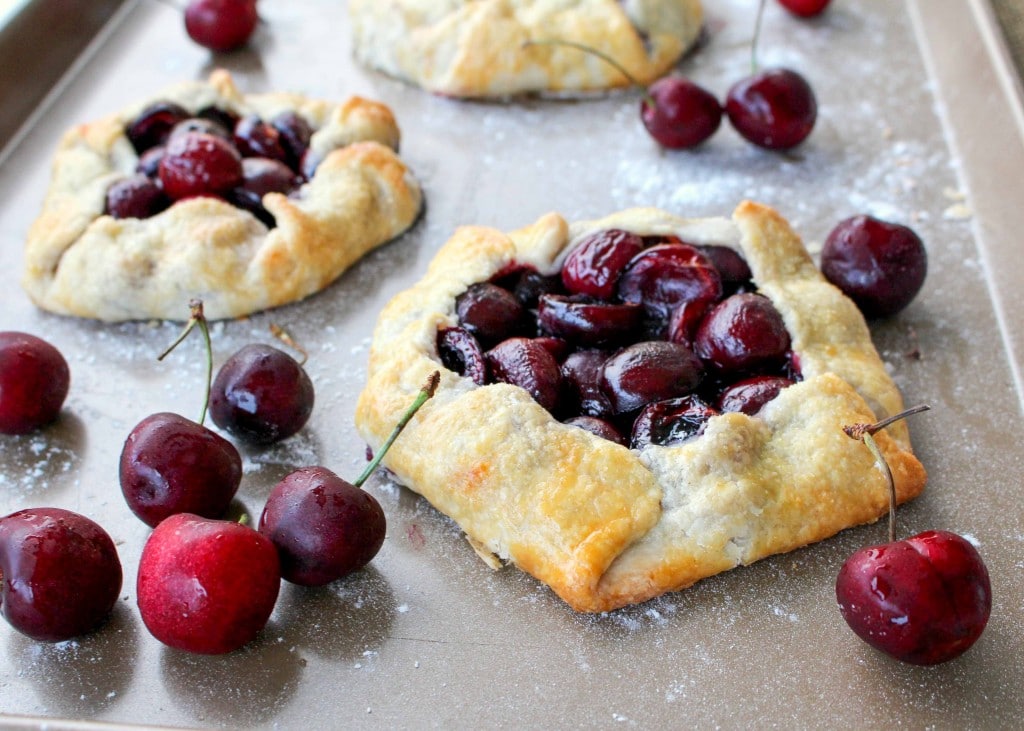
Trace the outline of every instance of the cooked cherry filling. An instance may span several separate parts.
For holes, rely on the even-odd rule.
[[[269,192],[292,193],[313,175],[317,161],[308,151],[312,130],[305,118],[293,112],[283,112],[267,122],[254,115],[241,117],[223,109],[210,107],[193,114],[172,102],[158,102],[144,109],[127,127],[126,133],[139,156],[135,175],[115,181],[107,190],[105,212],[115,218],[146,218],[161,212],[175,201],[196,196],[218,197],[250,212],[270,228],[275,225],[274,218],[262,204],[262,196]]]
[[[543,275],[529,267],[514,265],[488,281],[472,285],[455,300],[459,326],[440,329],[436,343],[443,366],[482,385],[501,382],[521,386],[557,418],[613,441],[639,449],[650,444],[675,445],[700,434],[710,417],[727,410],[754,415],[783,389],[800,378],[799,364],[780,314],[769,300],[755,291],[748,265],[738,253],[726,246],[687,244],[675,237],[642,237],[620,230],[607,230],[591,235],[569,253],[559,274]]]

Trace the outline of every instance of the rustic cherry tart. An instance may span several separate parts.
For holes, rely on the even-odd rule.
[[[615,59],[639,82],[647,84],[664,75],[699,36],[703,17],[700,0],[405,0],[352,0],[349,4],[355,54],[362,63],[440,94],[461,97],[502,97],[535,92],[571,93],[626,86],[631,82],[615,68],[594,55],[566,45],[523,45],[530,41],[560,40],[587,46]]]
[[[190,298],[202,298],[208,318],[234,317],[298,300],[325,288],[364,253],[404,232],[414,221],[421,207],[421,191],[409,169],[396,155],[400,134],[391,111],[384,105],[355,96],[338,104],[287,93],[241,94],[226,71],[218,70],[205,82],[184,82],[117,114],[69,129],[59,144],[43,209],[30,231],[26,247],[25,289],[40,307],[55,312],[112,321],[151,318],[183,319]]]
[[[728,218],[683,219],[655,209],[630,209],[599,220],[569,224],[555,213],[509,235],[483,227],[460,228],[438,253],[421,282],[392,299],[380,316],[373,338],[367,384],[357,405],[356,424],[373,449],[379,448],[408,402],[433,370],[441,369],[441,386],[383,460],[397,478],[456,521],[481,555],[492,563],[511,562],[545,582],[575,610],[606,611],[686,587],[704,577],[826,538],[844,528],[876,519],[888,510],[888,488],[869,451],[842,431],[845,425],[869,423],[902,410],[902,400],[872,344],[866,323],[854,304],[824,279],[785,220],[769,207],[746,201]],[[893,471],[899,501],[915,497],[924,487],[926,472],[912,453],[906,425],[896,423],[876,437]]]

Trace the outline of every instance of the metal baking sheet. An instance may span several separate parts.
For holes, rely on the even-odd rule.
[[[654,146],[639,124],[635,91],[587,99],[470,103],[435,97],[353,65],[345,4],[336,0],[261,0],[262,25],[250,50],[215,58],[188,41],[173,3],[127,1],[4,149],[0,165],[0,328],[40,333],[61,348],[72,368],[72,392],[59,423],[31,437],[0,437],[0,514],[28,506],[61,505],[98,519],[116,540],[127,575],[122,597],[109,624],[91,636],[58,644],[38,644],[0,625],[0,726],[86,728],[88,723],[204,727],[809,727],[1011,728],[1024,716],[1024,557],[1021,280],[1019,175],[1024,166],[1024,119],[1019,88],[984,0],[840,0],[818,21],[798,21],[769,2],[760,49],[763,64],[791,66],[807,75],[818,94],[821,116],[811,140],[790,155],[769,154],[744,144],[727,125],[697,152],[665,152]],[[198,337],[160,364],[155,356],[177,334],[178,325],[145,322],[110,326],[36,311],[19,288],[23,241],[47,188],[50,156],[63,129],[151,95],[169,82],[205,76],[215,64],[231,69],[245,91],[284,89],[330,98],[360,93],[389,103],[403,128],[402,152],[423,183],[429,205],[415,230],[363,259],[329,289],[305,302],[214,328],[219,359],[252,340],[270,341],[269,323],[281,324],[308,348],[318,402],[310,425],[295,438],[267,450],[245,450],[240,506],[257,516],[272,485],[293,468],[321,463],[352,479],[363,465],[364,448],[350,424],[377,312],[389,298],[418,279],[453,227],[466,223],[518,228],[551,210],[586,219],[634,205],[656,205],[684,215],[725,215],[745,196],[769,203],[789,217],[813,250],[838,220],[861,211],[911,224],[927,242],[931,269],[923,293],[901,316],[872,325],[873,338],[908,402],[933,406],[911,424],[917,451],[931,474],[927,493],[898,513],[901,535],[937,527],[960,532],[978,544],[991,572],[994,600],[991,622],[978,644],[959,660],[933,668],[905,667],[866,647],[845,627],[834,602],[834,578],[845,557],[863,545],[884,540],[883,524],[853,529],[820,544],[706,580],[686,591],[597,617],[575,614],[534,579],[511,568],[495,573],[480,562],[454,525],[413,494],[378,476],[368,484],[389,517],[388,540],[370,568],[319,591],[285,585],[270,624],[255,643],[226,657],[197,657],[166,649],[148,635],[135,609],[134,574],[148,529],[127,510],[117,485],[117,460],[125,435],[142,417],[159,410],[198,411],[204,366]],[[707,0],[708,41],[679,68],[721,96],[748,71],[753,2]]]

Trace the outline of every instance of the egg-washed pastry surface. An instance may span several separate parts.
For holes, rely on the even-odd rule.
[[[873,346],[864,319],[852,302],[823,278],[787,222],[771,208],[744,201],[729,218],[684,219],[656,209],[630,209],[596,221],[570,223],[551,213],[525,229],[507,233],[484,227],[463,227],[443,246],[418,284],[395,297],[381,313],[373,336],[367,382],[357,404],[356,427],[376,451],[431,372],[441,370],[440,386],[383,459],[396,478],[456,521],[482,556],[514,564],[546,583],[576,611],[606,611],[687,587],[702,578],[823,539],[845,528],[877,519],[888,510],[888,486],[865,445],[843,433],[844,426],[869,423],[902,410],[902,399]],[[484,369],[465,341],[465,294],[482,283],[498,283],[521,295],[514,273],[554,281],[573,252],[607,231],[626,232],[650,251],[667,246],[700,251],[686,266],[704,267],[728,248],[749,264],[749,282],[736,285],[722,269],[718,304],[703,303],[705,322],[723,302],[767,299],[785,325],[787,354],[771,362],[785,384],[750,409],[730,411],[723,395],[729,382],[750,372],[726,374],[701,347],[702,334],[677,339],[701,353],[700,382],[681,385],[684,395],[641,407],[620,398],[618,407],[593,406],[628,380],[611,373],[607,364],[630,347],[608,341],[562,347],[543,311],[560,297],[590,307],[595,298],[541,294],[538,307],[543,338],[518,337],[512,358],[494,355],[506,345],[482,344]],[[893,472],[899,502],[915,497],[924,488],[926,473],[912,452],[906,425],[899,421],[875,436]],[[579,354],[597,351],[607,357],[599,394],[584,387],[567,413],[568,363]],[[581,406],[627,433],[632,420],[633,435],[619,442],[562,420]],[[564,379],[560,399],[541,406],[538,384],[542,351],[551,353]],[[644,337],[659,338],[657,309],[644,302]],[[640,267],[633,258],[618,282],[617,307],[631,298],[623,281]],[[531,376],[515,386],[515,372],[524,362]],[[561,331],[571,341],[578,331]]]
[[[398,156],[399,129],[388,107],[356,96],[337,103],[290,93],[242,94],[226,71],[216,70],[207,81],[182,82],[110,116],[71,128],[61,139],[53,161],[50,187],[26,241],[24,287],[37,306],[54,312],[111,321],[157,318],[185,319],[190,299],[201,298],[207,316],[214,319],[234,317],[300,300],[328,286],[357,259],[411,227],[421,208],[421,190],[411,171]],[[164,182],[166,174],[180,175],[183,164],[188,175],[172,197]],[[228,158],[230,174],[200,158],[206,153]],[[208,141],[209,134],[229,140],[234,153]],[[216,192],[196,192],[187,186],[208,184]],[[177,134],[193,134],[190,143],[171,142]],[[173,149],[177,164],[164,168]],[[126,192],[110,198],[127,181]]]
[[[523,46],[530,41],[565,41],[590,47],[616,60],[640,83],[646,85],[665,74],[699,36],[704,14],[699,0],[349,0],[355,56],[363,64],[437,93],[459,97],[502,97],[535,92],[571,93],[622,87],[631,83],[623,74],[598,56],[567,46],[543,45]]]

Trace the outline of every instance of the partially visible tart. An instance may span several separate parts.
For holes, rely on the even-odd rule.
[[[664,75],[697,39],[704,18],[700,0],[350,0],[349,5],[356,57],[361,63],[439,94],[461,97],[501,97],[534,92],[582,92],[626,86],[630,83],[619,71],[594,55],[567,46],[523,46],[529,41],[559,40],[584,45],[606,54],[625,67],[638,82],[647,84]]]
[[[421,209],[421,190],[412,173],[398,156],[399,130],[391,112],[385,105],[357,97],[338,103],[287,93],[241,94],[227,71],[217,70],[204,82],[183,82],[109,117],[71,128],[62,139],[54,157],[50,188],[26,242],[24,287],[37,306],[54,312],[111,321],[154,318],[183,319],[189,299],[202,298],[208,318],[236,317],[302,299],[326,287],[365,253],[397,236],[412,225]]]
[[[577,611],[604,611],[687,587],[701,578],[826,538],[847,527],[875,520],[888,510],[887,486],[869,451],[842,431],[847,424],[870,423],[901,410],[903,401],[873,346],[868,329],[857,307],[822,276],[785,220],[771,208],[744,201],[731,218],[685,219],[654,209],[630,209],[596,221],[570,224],[554,213],[512,234],[481,227],[460,228],[438,253],[421,282],[394,298],[381,314],[373,338],[366,387],[357,404],[356,425],[373,450],[379,448],[409,399],[433,370],[441,370],[441,386],[383,460],[395,477],[458,522],[476,549],[517,565],[543,581]],[[920,494],[926,473],[911,451],[907,427],[901,422],[876,435],[892,469],[900,502]]]

